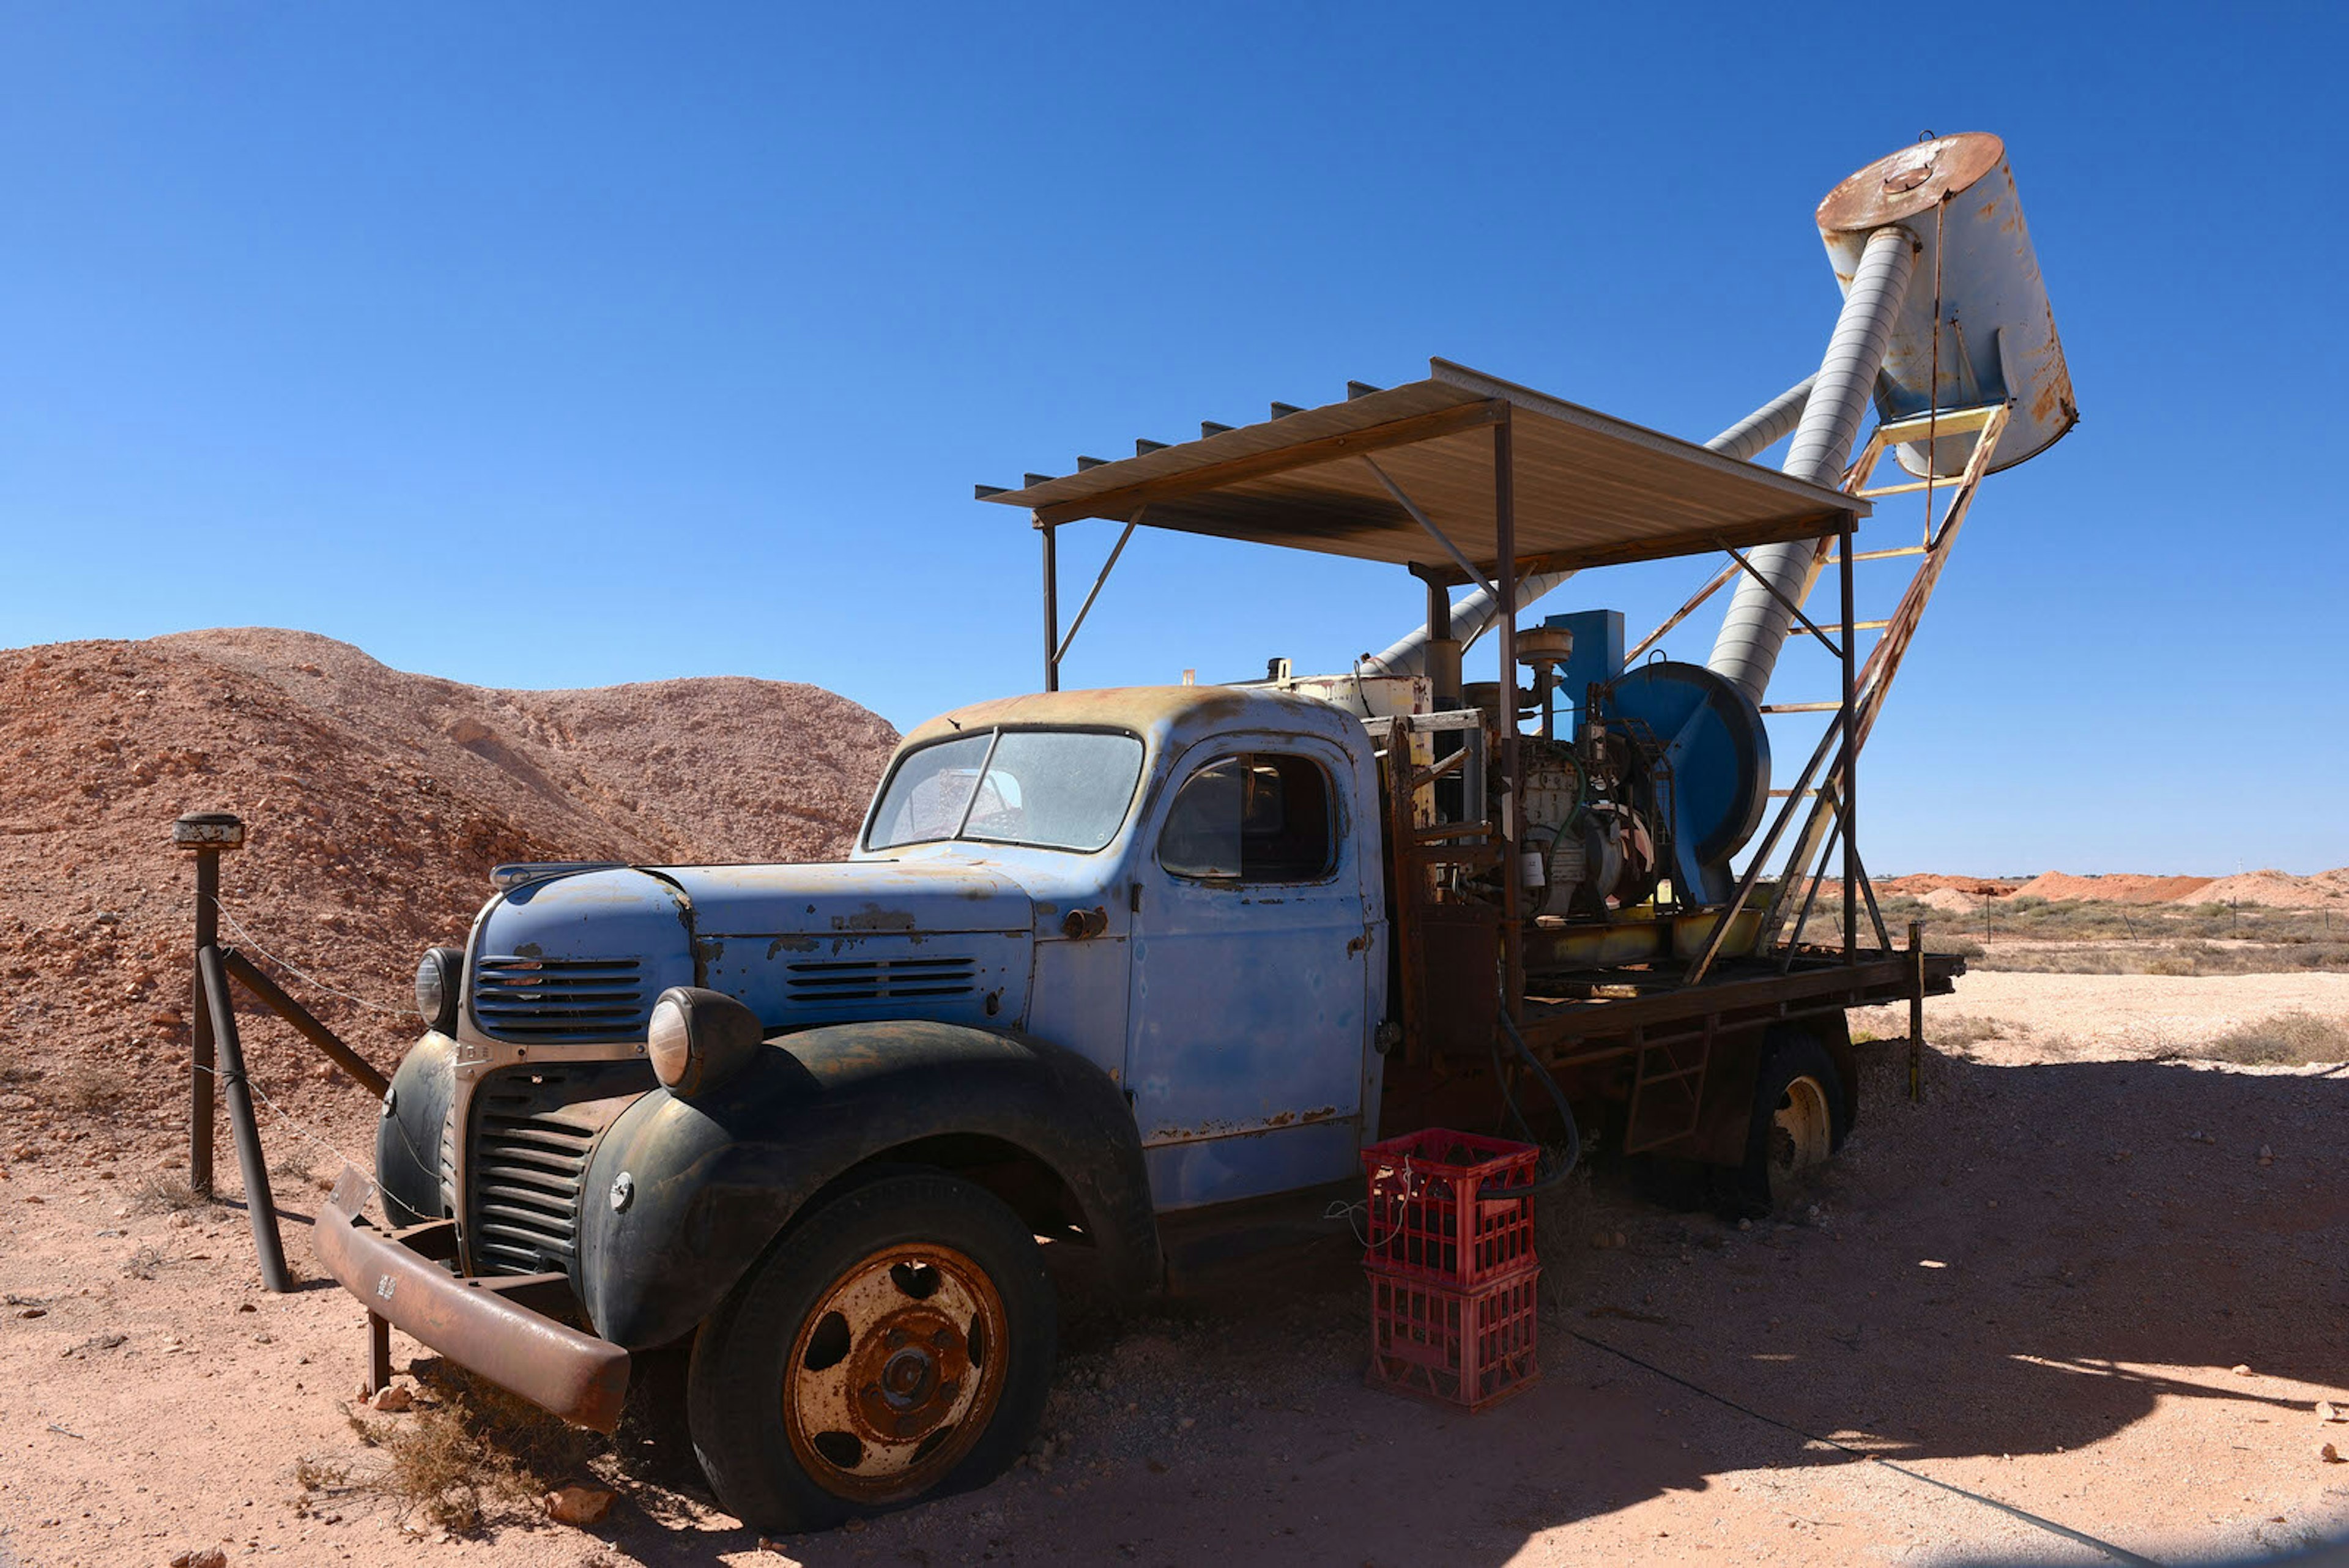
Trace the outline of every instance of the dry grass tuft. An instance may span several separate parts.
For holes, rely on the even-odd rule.
[[[118,1107],[128,1096],[128,1088],[116,1074],[93,1064],[78,1064],[68,1067],[53,1078],[51,1090],[59,1107],[88,1116],[101,1115]]]
[[[162,1175],[150,1179],[138,1189],[133,1199],[133,1207],[141,1213],[175,1212],[217,1203],[217,1199],[197,1192],[183,1176]]]
[[[2349,1062],[2349,1029],[2338,1021],[2297,1009],[2238,1027],[2183,1054],[2239,1064],[2300,1065]]]
[[[352,1428],[380,1459],[360,1469],[316,1459],[301,1460],[296,1476],[310,1491],[346,1488],[388,1499],[402,1517],[419,1511],[429,1523],[456,1533],[471,1533],[502,1513],[529,1513],[545,1492],[587,1475],[594,1462],[610,1452],[608,1438],[567,1425],[510,1394],[440,1363],[428,1363],[416,1369],[435,1397],[400,1417],[376,1418],[356,1410],[347,1417]]]

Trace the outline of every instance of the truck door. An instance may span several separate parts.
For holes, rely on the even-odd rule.
[[[1155,1203],[1162,1210],[1255,1196],[1343,1179],[1358,1169],[1374,919],[1364,890],[1378,887],[1350,815],[1364,807],[1346,797],[1356,766],[1336,745],[1309,736],[1228,737],[1192,749],[1154,804],[1137,855],[1127,1074]]]

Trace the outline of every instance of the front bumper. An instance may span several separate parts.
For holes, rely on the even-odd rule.
[[[559,1275],[467,1277],[453,1272],[455,1221],[442,1220],[387,1232],[361,1214],[373,1183],[356,1168],[346,1168],[315,1227],[316,1251],[325,1270],[378,1317],[474,1373],[574,1424],[608,1433],[618,1425],[629,1375],[629,1353],[620,1345],[569,1327],[527,1303],[568,1292],[568,1282]]]

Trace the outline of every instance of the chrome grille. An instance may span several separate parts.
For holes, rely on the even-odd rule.
[[[794,1005],[820,1007],[842,1003],[968,995],[978,987],[978,961],[970,957],[796,961],[787,966],[786,999]]]
[[[557,1068],[542,1072],[500,1074],[477,1094],[467,1176],[471,1200],[468,1241],[474,1272],[493,1275],[570,1272],[574,1253],[580,1191],[596,1127],[563,1114],[572,1076]]]
[[[566,959],[481,955],[472,961],[471,998],[475,1017],[485,1033],[502,1040],[585,1043],[644,1037],[651,1011],[638,961],[631,959]]]

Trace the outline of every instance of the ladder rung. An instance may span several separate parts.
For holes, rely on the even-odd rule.
[[[1919,480],[1878,486],[1870,486],[1855,493],[1859,498],[1870,500],[1907,493],[1921,493],[1929,488],[1929,482]],[[1938,476],[1930,483],[1930,488],[1945,493],[1953,493],[1963,487],[1963,479],[1958,476]]]
[[[1783,789],[1773,789],[1768,792],[1771,798],[1786,798],[1795,795],[1797,792]],[[1817,796],[1821,793],[1817,788],[1799,792],[1803,798],[1810,798]]]
[[[1914,415],[1879,426],[1877,434],[1887,446],[1909,444],[1930,434],[1935,437],[1964,433],[1983,428],[2003,404],[1992,403],[1955,410],[1944,410]]]
[[[1838,711],[1843,705],[1838,700],[1826,701],[1802,702],[1760,705],[1760,711],[1764,714],[1798,713]]]
[[[1705,1064],[1700,1064],[1694,1066],[1677,1069],[1670,1072],[1646,1075],[1638,1080],[1640,1085],[1647,1085],[1698,1075],[1705,1071]]]
[[[1855,563],[1881,559],[1920,556],[1929,553],[1926,545],[1858,552],[1852,556]],[[1839,565],[1841,556],[1831,555],[1825,559],[1824,565]]]

